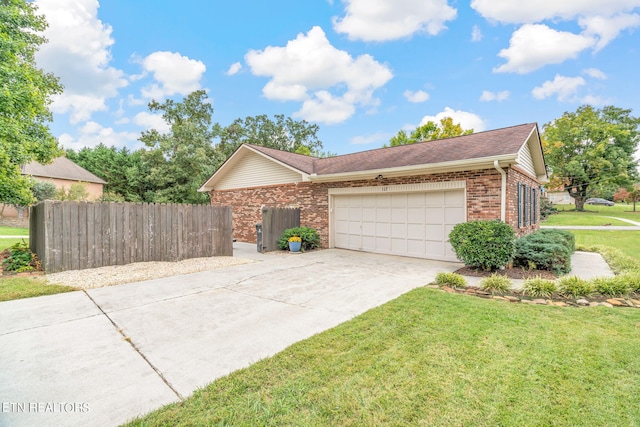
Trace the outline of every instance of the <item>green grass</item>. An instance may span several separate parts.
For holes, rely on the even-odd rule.
[[[0,236],[7,236],[11,235],[22,236],[28,236],[29,234],[29,229],[27,228],[20,228],[12,227],[0,226]]]
[[[558,214],[551,215],[544,221],[543,225],[580,225],[595,226],[607,224],[632,226],[633,225],[622,221],[617,221],[609,217],[614,217],[628,219],[633,221],[640,222],[640,204],[637,204],[637,213],[632,212],[633,206],[626,204],[616,204],[614,207],[585,205],[585,212],[577,212],[572,206],[555,205],[559,210]]]
[[[78,290],[69,286],[47,284],[45,280],[40,278],[20,277],[6,277],[0,277],[0,301],[5,301],[54,294]]]
[[[602,245],[616,248],[620,250],[626,255],[640,259],[640,231],[602,230],[569,230],[576,236],[576,244],[586,246]]]
[[[640,359],[636,356],[640,341],[640,310],[607,308],[573,309],[512,304],[446,293],[421,287],[328,331],[296,344],[278,354],[212,383],[182,403],[172,404],[130,424],[147,426],[196,425],[278,426],[283,425],[323,426],[398,425],[435,426],[467,425],[482,426],[515,425],[520,426],[637,425],[640,418]]]
[[[0,238],[0,252],[1,252],[6,249],[17,243],[22,242],[23,239],[27,242],[29,241],[28,238],[23,238],[25,239],[19,238],[18,239],[12,238]]]

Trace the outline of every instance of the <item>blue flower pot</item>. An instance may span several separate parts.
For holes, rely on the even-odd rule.
[[[291,252],[299,252],[301,248],[301,242],[288,242],[289,248]]]

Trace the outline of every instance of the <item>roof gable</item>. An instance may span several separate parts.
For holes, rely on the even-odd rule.
[[[44,165],[37,162],[31,162],[22,167],[22,174],[36,177],[47,178],[65,179],[65,180],[103,184],[108,183],[65,157],[59,157],[54,159],[52,163]]]

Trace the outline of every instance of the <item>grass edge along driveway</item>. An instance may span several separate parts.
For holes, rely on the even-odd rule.
[[[280,353],[212,383],[181,403],[170,405],[130,424],[147,426],[180,425],[410,425],[446,426],[453,425],[540,425],[573,426],[635,425],[640,419],[640,406],[636,403],[640,390],[640,360],[637,356],[640,326],[640,310],[599,308],[582,309],[518,305],[419,288],[328,331],[293,345]]]

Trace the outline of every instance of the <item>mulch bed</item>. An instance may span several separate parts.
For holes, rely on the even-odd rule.
[[[478,270],[468,267],[464,267],[454,272],[463,276],[482,277],[488,277],[495,273],[512,279],[525,279],[539,277],[546,279],[553,280],[557,278],[551,271],[545,270],[527,270],[520,268],[507,268],[503,270],[491,271]]]

